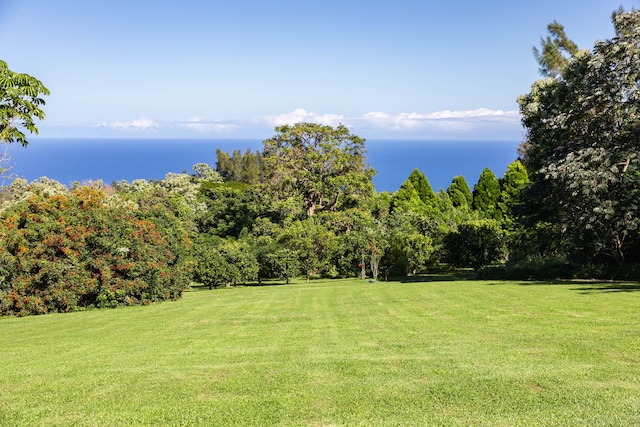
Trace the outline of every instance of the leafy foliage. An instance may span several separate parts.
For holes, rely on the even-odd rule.
[[[389,251],[387,259],[382,258],[388,266],[391,274],[401,276],[425,271],[430,266],[434,264],[433,256],[436,250],[436,245],[432,236],[437,236],[432,223],[427,217],[413,212],[395,212],[390,219],[389,228]]]
[[[469,186],[464,176],[457,176],[453,178],[451,185],[447,189],[447,193],[449,196],[454,207],[459,208],[470,208],[472,204],[473,200],[472,194]]]
[[[264,180],[264,164],[261,152],[252,152],[248,149],[243,155],[240,150],[234,150],[231,156],[227,153],[217,148],[216,153],[217,161],[216,170],[225,181],[241,182],[247,184],[257,184]]]
[[[335,245],[337,242],[336,236],[327,229],[322,222],[313,217],[300,221],[296,221],[284,229],[280,239],[280,244],[285,248],[297,254],[300,268],[305,275],[308,282],[314,275],[328,274],[331,270],[329,262],[331,253],[335,250]]]
[[[520,203],[520,195],[524,188],[530,181],[526,169],[520,160],[516,160],[509,165],[503,177],[500,181],[501,192],[498,204],[505,227],[510,228],[514,226],[514,213]]]
[[[459,226],[457,231],[450,233],[445,239],[445,244],[448,256],[448,261],[453,265],[457,267],[470,267],[476,269],[482,266],[490,264],[500,260],[504,254],[504,233],[497,221],[489,219],[482,219],[465,222]]]
[[[286,125],[276,128],[276,135],[264,141],[263,154],[268,181],[277,194],[286,197],[301,195],[305,211],[309,217],[322,210],[333,211],[338,209],[352,207],[373,196],[374,190],[371,178],[376,172],[365,163],[365,152],[364,139],[351,134],[346,126],[340,125],[336,128],[312,123],[299,123],[293,126]]]
[[[569,62],[571,57],[575,55],[578,51],[577,45],[566,36],[563,26],[555,20],[546,27],[550,35],[540,40],[541,46],[541,50],[533,46],[533,54],[540,66],[539,70],[541,74],[546,77],[556,77],[560,75]]]
[[[262,210],[257,198],[258,188],[239,183],[232,182],[223,184],[217,183],[207,183],[202,186],[200,200],[207,206],[198,217],[197,222],[200,231],[207,234],[223,237],[231,236],[236,238],[250,229]]]
[[[535,83],[530,93],[519,98],[523,124],[527,129],[526,165],[533,175],[531,191],[543,198],[541,204],[546,205],[545,210],[528,209],[533,217],[546,210],[547,217],[556,218],[561,225],[559,229],[573,244],[573,253],[589,261],[606,255],[618,263],[623,263],[631,253],[627,248],[632,247],[637,238],[640,222],[638,218],[638,203],[640,199],[640,161],[638,157],[637,142],[640,135],[639,87],[640,77],[637,59],[640,55],[640,11],[614,14],[613,20],[616,36],[610,40],[597,42],[592,51],[579,51],[562,71],[559,78],[542,80]]]
[[[27,200],[19,201],[1,214],[0,258],[2,262],[0,312],[4,314],[38,314],[60,311],[73,311],[85,308],[141,304],[180,297],[187,283],[182,250],[187,241],[176,241],[151,219],[145,218],[144,212],[127,206],[110,207],[110,200],[103,190],[89,187],[82,187],[65,194],[50,195],[36,190]]]
[[[499,208],[498,204],[501,194],[500,184],[497,178],[489,168],[485,168],[481,174],[478,183],[474,186],[473,195],[473,208],[483,213],[486,218],[498,220],[502,220],[502,213]]]
[[[436,196],[425,174],[417,169],[414,169],[405,182],[401,186],[399,190],[395,193],[392,204],[394,209],[407,210],[419,213],[425,214],[434,208],[436,203]]]
[[[27,74],[17,73],[9,69],[7,63],[0,59],[0,141],[11,143],[17,142],[26,147],[28,142],[22,128],[32,133],[38,134],[38,129],[35,123],[35,119],[43,119],[45,114],[41,107],[46,103],[41,96],[50,94],[49,90],[37,79]]]

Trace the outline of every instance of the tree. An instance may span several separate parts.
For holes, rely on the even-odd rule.
[[[223,237],[239,237],[243,231],[250,231],[255,219],[264,208],[256,201],[256,187],[236,182],[223,183],[202,183],[199,200],[207,206],[196,219],[197,224],[200,232]]]
[[[248,243],[229,239],[221,239],[202,237],[194,249],[194,258],[196,262],[194,273],[194,280],[211,288],[221,286],[233,286],[242,283],[246,283],[258,279],[258,262]]]
[[[517,160],[509,164],[504,176],[500,181],[501,193],[500,198],[498,202],[498,206],[502,214],[503,219],[507,222],[511,223],[513,217],[512,210],[519,201],[519,196],[525,185],[529,184],[529,178],[526,169],[521,161]]]
[[[373,280],[377,280],[379,272],[379,264],[382,257],[383,257],[385,248],[377,243],[374,239],[369,245],[370,253],[370,267]]]
[[[229,266],[225,258],[210,239],[202,239],[195,244],[193,253],[195,264],[193,278],[197,282],[207,286],[211,289],[224,284],[231,283],[232,279],[231,275],[229,271]]]
[[[416,168],[412,172],[407,179],[401,186],[394,196],[393,203],[394,209],[407,209],[419,213],[426,213],[434,208],[436,203],[436,196],[425,174]]]
[[[267,255],[267,260],[271,267],[272,274],[277,278],[285,279],[286,284],[289,284],[290,278],[297,276],[299,273],[299,264],[297,254],[292,250],[284,248],[279,248]]]
[[[436,245],[432,236],[438,236],[439,220],[428,216],[409,211],[395,211],[389,219],[388,228],[388,252],[381,257],[381,261],[392,275],[403,275],[426,271],[435,261],[433,257],[436,251]]]
[[[504,234],[498,222],[492,219],[471,220],[460,225],[457,230],[447,235],[445,239],[445,245],[447,252],[447,257],[450,264],[457,267],[470,267],[476,269],[482,266],[491,264],[503,258],[504,254]]]
[[[414,169],[410,175],[408,179],[413,185],[413,186],[417,192],[420,199],[425,205],[429,207],[434,205],[436,198],[436,196],[425,174],[417,169]]]
[[[262,182],[263,174],[263,170],[262,157],[261,153],[257,151],[253,154],[248,148],[242,158],[243,170],[243,182],[250,184],[256,184]]]
[[[377,219],[366,209],[354,208],[336,212],[321,212],[313,217],[326,227],[330,233],[336,236],[336,242],[331,253],[330,266],[335,269],[336,274],[343,277],[350,277],[358,275],[362,278],[366,277],[367,266],[378,267],[380,259],[387,247],[387,229],[384,223]],[[376,276],[377,270],[371,269],[372,276]]]
[[[216,149],[216,156],[217,159],[216,164],[216,170],[225,181],[234,180],[234,176],[240,175],[234,170],[234,166],[228,153],[220,149]]]
[[[407,179],[393,195],[391,207],[395,211],[408,211],[425,214],[426,210],[426,207],[420,198],[419,194],[411,181]]]
[[[500,220],[502,216],[500,211],[498,208],[498,203],[501,193],[500,188],[500,184],[497,178],[489,168],[485,168],[481,174],[478,183],[474,186],[473,195],[473,208],[478,211],[482,212],[486,218]]]
[[[49,90],[37,79],[27,74],[16,73],[9,69],[7,63],[0,59],[0,142],[12,143],[17,142],[26,147],[28,142],[22,129],[25,129],[31,133],[38,134],[39,132],[34,119],[43,119],[45,114],[41,107],[46,103],[40,96],[50,94]]]
[[[279,238],[279,242],[281,246],[294,252],[297,254],[300,269],[305,273],[308,283],[312,275],[326,273],[329,268],[330,255],[335,250],[336,237],[319,221],[312,217],[301,221],[296,221],[284,229],[282,234]]]
[[[395,263],[395,272],[405,274],[416,274],[419,272],[424,272],[427,267],[432,263],[432,256],[435,250],[432,239],[416,231],[399,231],[393,235],[391,243],[391,248]]]
[[[209,165],[205,163],[196,163],[192,168],[194,172],[194,176],[199,180],[210,182],[220,183],[223,182],[222,178],[218,172]]]
[[[547,216],[560,222],[557,229],[573,241],[573,250],[588,260],[594,260],[605,254],[618,263],[623,263],[629,254],[630,243],[637,240],[640,227],[640,161],[637,142],[640,138],[640,71],[638,64],[640,53],[640,11],[614,13],[613,20],[616,36],[610,40],[597,42],[592,51],[579,51],[562,71],[559,78],[540,80],[534,83],[531,92],[518,98],[523,124],[527,130],[526,164],[532,176],[531,190],[542,197],[540,204],[553,212]]]
[[[264,165],[262,161],[262,156],[260,152],[253,152],[248,149],[243,155],[240,150],[234,150],[231,156],[227,153],[217,148],[216,153],[217,158],[216,169],[225,181],[230,181],[239,182],[247,184],[257,184],[262,182]]]
[[[290,278],[297,276],[300,273],[297,253],[278,244],[274,236],[282,233],[282,230],[277,226],[263,218],[257,221],[261,224],[254,227],[255,234],[251,236],[254,253],[259,266],[258,275],[258,284],[262,285],[264,279],[284,279],[288,285]]]
[[[467,182],[463,176],[457,176],[453,178],[452,182],[448,188],[447,193],[449,196],[454,207],[459,208],[464,208],[471,207],[473,200],[472,194],[469,186]]]
[[[309,217],[322,210],[333,211],[342,208],[352,207],[373,196],[374,188],[371,179],[375,172],[365,161],[365,140],[350,133],[345,125],[334,127],[310,123],[299,123],[292,126],[287,125],[276,128],[276,135],[264,141],[263,157],[265,162],[267,179],[272,187],[280,196],[285,198],[300,195],[306,211]]]
[[[541,46],[541,50],[533,46],[533,53],[535,58],[540,66],[539,70],[541,74],[546,77],[558,77],[568,64],[571,57],[575,55],[578,51],[577,45],[566,36],[563,26],[555,20],[546,27],[550,35],[545,38],[540,40]]]
[[[228,276],[226,282],[227,285],[245,284],[258,279],[259,266],[255,255],[247,241],[227,239],[221,242],[217,248],[224,258],[227,264]]]

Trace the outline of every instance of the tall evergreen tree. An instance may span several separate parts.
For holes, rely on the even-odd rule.
[[[233,177],[231,159],[230,155],[226,152],[220,149],[216,149],[216,156],[217,159],[216,164],[216,170],[225,181],[230,181]]]
[[[242,182],[249,184],[259,184],[262,180],[262,156],[260,152],[253,153],[250,149],[247,149],[245,153],[242,157],[243,174],[242,178]]]
[[[478,211],[482,212],[486,218],[500,220],[502,219],[502,213],[498,207],[498,203],[501,193],[500,184],[496,176],[489,168],[485,168],[481,174],[478,183],[474,186],[473,195],[473,208]]]
[[[578,51],[578,46],[571,40],[567,37],[563,26],[555,20],[546,27],[550,35],[545,38],[541,38],[541,49],[533,47],[533,53],[539,65],[540,74],[546,77],[556,77],[560,76],[562,71],[567,65],[569,61]]]
[[[411,183],[418,194],[421,201],[428,207],[433,206],[436,201],[436,196],[425,174],[417,168],[413,170],[408,179]]]
[[[430,210],[434,208],[437,202],[436,194],[433,191],[429,182],[424,173],[416,168],[412,172],[407,179],[401,186],[399,190],[395,193],[392,202],[392,208],[395,209],[407,210],[422,214],[426,214]]]
[[[504,219],[510,221],[512,217],[512,209],[518,201],[520,193],[525,185],[529,183],[529,178],[525,166],[518,160],[517,160],[509,164],[504,176],[500,181],[501,187],[501,195],[498,204]]]
[[[248,184],[257,184],[262,182],[264,173],[264,164],[262,160],[262,154],[257,151],[254,153],[248,148],[244,154],[239,150],[234,150],[231,156],[227,153],[217,148],[216,152],[217,160],[216,169],[225,181],[230,181]]]
[[[472,194],[469,186],[464,176],[457,176],[453,178],[452,182],[448,188],[447,193],[449,196],[454,207],[459,208],[471,207],[473,200]]]
[[[424,214],[426,211],[426,206],[421,199],[418,192],[411,181],[407,179],[393,196],[391,204],[393,210],[406,210]]]

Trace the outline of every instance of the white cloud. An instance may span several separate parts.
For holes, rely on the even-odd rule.
[[[474,110],[458,111],[442,110],[444,111],[429,113],[422,116],[428,119],[455,119],[478,118],[503,118],[510,119],[514,118],[519,119],[519,113],[515,111],[492,110],[484,108],[480,108]]]
[[[187,120],[183,122],[177,122],[178,126],[191,130],[195,130],[201,132],[221,132],[232,131],[237,129],[240,127],[238,125],[230,123],[225,123],[221,121],[217,120],[208,120],[204,118],[196,117]]]
[[[291,125],[302,122],[316,123],[326,125],[336,126],[340,123],[345,120],[345,116],[340,114],[321,114],[313,112],[309,112],[302,108],[298,108],[291,112],[277,115],[271,115],[258,117],[254,120],[258,122],[262,122],[272,126]]]
[[[182,137],[190,135],[198,137],[229,137],[252,138],[265,137],[271,134],[276,126],[306,122],[316,123],[333,126],[344,124],[354,133],[366,138],[489,138],[496,137],[512,139],[520,138],[522,131],[519,112],[481,108],[470,110],[446,110],[423,113],[416,112],[392,114],[382,111],[374,111],[359,115],[347,115],[336,113],[321,113],[309,111],[303,108],[297,108],[291,112],[240,119],[226,120],[218,120],[199,117],[170,121],[157,121],[144,116],[136,120],[104,122],[97,124],[79,124],[66,126],[59,124],[43,123],[44,127],[58,128],[58,134],[96,134],[96,128],[101,129],[98,133],[102,135],[123,135],[140,136],[148,132],[165,137]]]
[[[392,117],[390,114],[382,112],[369,112],[371,113],[367,113],[362,117],[366,120],[379,121],[377,120],[383,121],[388,120]]]
[[[126,122],[119,121],[109,122],[103,122],[97,125],[99,127],[104,127],[116,129],[135,129],[144,130],[156,128],[157,124],[151,119],[146,117],[141,117],[141,118],[134,120]]]
[[[407,113],[391,114],[380,111],[369,112],[361,116],[346,116],[342,114],[310,112],[302,108],[298,108],[291,112],[275,115],[257,117],[252,121],[273,126],[277,126],[302,122],[309,122],[335,126],[341,123],[356,131],[363,129],[375,129],[402,133],[408,131],[415,132],[420,130],[455,131],[469,132],[479,128],[484,128],[492,126],[519,126],[520,117],[518,111],[493,110],[484,108],[455,111],[448,110],[426,113]]]
[[[456,111],[446,110],[428,113],[402,113],[394,115],[381,112],[371,112],[364,115],[361,119],[370,126],[395,130],[400,131],[404,130],[429,129],[427,128],[458,130],[472,130],[477,127],[500,122],[507,124],[518,123],[520,118],[518,111],[489,110],[491,109],[479,108],[481,109]]]

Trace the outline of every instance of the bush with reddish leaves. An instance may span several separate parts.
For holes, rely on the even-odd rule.
[[[67,193],[53,195],[36,191],[28,199],[18,202],[0,214],[0,313],[7,315],[23,315],[75,311],[93,307],[113,307],[123,305],[147,304],[151,302],[179,298],[189,281],[184,268],[187,238],[177,239],[175,235],[168,235],[167,219],[176,218],[169,212],[163,212],[162,227],[154,223],[154,216],[143,210],[111,201],[102,189],[81,187]]]

